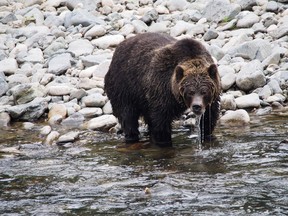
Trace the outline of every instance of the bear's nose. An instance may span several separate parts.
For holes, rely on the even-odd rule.
[[[201,106],[196,104],[197,105],[193,105],[192,108],[194,113],[197,114],[200,112],[201,112],[202,107]]]

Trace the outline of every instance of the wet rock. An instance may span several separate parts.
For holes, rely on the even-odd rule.
[[[10,121],[11,121],[10,115],[6,112],[0,112],[0,128],[7,127],[10,125]]]
[[[107,97],[106,97],[99,93],[96,93],[92,94],[82,98],[82,100],[83,104],[87,107],[103,107],[105,104],[107,100]]]
[[[26,104],[23,104],[9,107],[8,109],[7,107],[7,111],[12,118],[13,119],[17,119],[27,121],[33,121],[38,119],[44,114],[48,107],[48,104],[46,99],[44,98],[38,98],[40,97],[36,98],[32,101]]]
[[[34,128],[35,124],[30,122],[24,122],[23,124],[23,128],[26,130],[30,130]]]
[[[254,93],[253,93],[246,95],[236,98],[235,101],[237,105],[237,108],[241,108],[239,109],[246,108],[256,108],[260,107],[260,100],[258,94]]]
[[[109,47],[114,47],[116,46],[123,41],[124,41],[124,36],[122,35],[105,35],[105,36],[92,40],[91,43],[96,46],[102,49],[105,49]]]
[[[87,128],[91,130],[107,130],[112,127],[116,125],[117,124],[117,120],[115,116],[111,115],[104,115],[91,119],[88,123]]]
[[[221,109],[228,110],[236,110],[237,104],[236,104],[234,96],[230,94],[224,94],[226,95],[222,95],[221,98]]]
[[[84,108],[80,110],[79,109],[79,113],[80,113],[86,118],[90,118],[102,115],[103,114],[102,109],[97,107],[94,108],[90,107],[92,108],[86,107],[88,108]]]
[[[51,126],[47,125],[43,127],[40,129],[40,135],[43,136],[47,136],[52,130]]]
[[[71,127],[74,128],[72,127],[80,128],[83,123],[85,119],[83,115],[81,113],[77,112],[75,113],[74,113],[62,121],[61,124],[67,127]]]
[[[48,73],[57,74],[55,75],[60,75],[66,72],[66,70],[70,68],[71,67],[72,57],[70,53],[65,53],[57,55],[50,60],[48,64]]]
[[[219,121],[221,125],[230,126],[240,126],[247,125],[250,121],[250,117],[247,111],[243,109],[238,109],[240,110],[232,111],[230,110],[225,113],[220,119]]]
[[[52,145],[53,143],[54,142],[58,139],[60,135],[59,132],[55,131],[53,131],[50,133],[49,134],[46,138],[44,142],[44,144],[48,145]]]
[[[261,64],[260,61],[256,60],[255,60],[248,63],[243,66],[238,74],[237,73],[236,83],[239,88],[240,89],[245,91],[249,91],[249,90],[264,86],[266,83],[266,78],[263,72],[263,69]]]
[[[266,115],[271,113],[272,111],[272,107],[264,107],[266,108],[261,108],[257,110],[255,114],[258,115]]]
[[[72,131],[60,136],[57,141],[58,146],[59,145],[70,142],[74,142],[77,138],[78,140],[79,134],[79,132],[76,132]]]

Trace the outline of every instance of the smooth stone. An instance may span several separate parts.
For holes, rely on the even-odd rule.
[[[211,55],[215,58],[216,58],[217,61],[221,60],[224,56],[225,55],[223,50],[219,46],[215,45],[212,44],[212,45],[208,47],[208,49]]]
[[[39,48],[34,48],[28,51],[28,55],[24,58],[24,61],[30,62],[35,64],[36,63],[44,63],[44,59],[42,50]]]
[[[239,109],[246,108],[256,108],[260,107],[260,101],[259,97],[257,93],[252,93],[247,95],[246,95],[236,98],[235,101],[238,109],[239,107]]]
[[[271,12],[277,12],[278,8],[278,5],[276,1],[268,1],[266,7],[266,11]]]
[[[95,107],[97,108],[91,107],[92,108],[88,107],[86,107],[78,111],[80,113],[86,118],[89,118],[99,116],[103,114],[103,112],[101,108]]]
[[[70,53],[64,53],[54,56],[48,63],[48,73],[57,74],[55,75],[60,75],[64,73],[70,68],[71,68],[72,57]]]
[[[10,125],[10,121],[11,121],[10,115],[6,112],[0,112],[0,128],[7,127]]]
[[[236,83],[239,89],[246,91],[247,91],[261,87],[265,85],[266,83],[266,78],[263,72],[263,69],[260,61],[256,60],[254,60],[248,63],[243,66],[238,74],[237,73]]]
[[[90,120],[87,125],[87,128],[91,130],[109,130],[109,129],[117,124],[117,120],[115,116],[113,115],[104,115],[97,117]]]
[[[260,91],[258,94],[261,99],[266,99],[270,96],[272,95],[272,91],[269,85],[265,85]]]
[[[82,89],[76,89],[72,91],[71,91],[69,100],[72,100],[76,98],[77,100],[81,100],[83,97],[87,95],[86,91]]]
[[[57,144],[61,143],[60,144],[64,143],[73,142],[77,139],[79,138],[79,134],[81,133],[78,132],[72,131],[67,133],[63,135],[61,135],[58,139]]]
[[[144,22],[140,20],[134,20],[133,19],[132,24],[134,27],[135,33],[142,33],[147,32],[148,28],[147,24]]]
[[[236,80],[236,74],[232,73],[229,73],[227,74],[222,77],[221,78],[221,85],[223,90],[225,91],[229,89],[235,84]]]
[[[48,114],[48,119],[49,119],[54,116],[56,115],[60,115],[62,118],[63,119],[65,118],[67,114],[67,110],[65,105],[63,104],[53,104],[50,108]]]
[[[112,106],[110,101],[109,99],[105,105],[104,105],[102,109],[104,114],[112,114],[113,113]]]
[[[97,66],[93,72],[93,77],[97,77],[104,78],[107,73],[109,69],[110,63],[111,65],[111,60],[108,60],[104,61]]]
[[[248,11],[242,11],[242,13],[241,11],[237,17],[238,19],[236,26],[236,27],[241,28],[248,28],[252,27],[255,23],[258,23],[260,19],[255,13]]]
[[[9,75],[13,74],[17,71],[18,67],[18,65],[17,61],[13,58],[7,58],[5,59],[0,61],[0,72],[4,72],[4,74]]]
[[[242,10],[252,10],[253,7],[257,5],[257,1],[255,0],[237,0],[236,3],[239,4]]]
[[[83,115],[81,113],[77,112],[74,113],[65,119],[61,122],[61,125],[68,127],[72,127],[73,129],[73,127],[80,128],[83,123],[85,119]]]
[[[43,136],[47,136],[52,130],[51,126],[47,125],[43,127],[40,129],[40,135]]]
[[[82,98],[82,103],[87,107],[103,107],[105,104],[107,100],[107,97],[102,95],[103,94],[98,93],[94,93],[94,94],[89,95]]]
[[[255,114],[259,116],[264,115],[270,114],[272,111],[272,107],[264,107],[266,108],[261,108],[257,110],[256,110]]]
[[[221,98],[221,109],[228,110],[236,110],[237,105],[236,104],[234,96],[230,94],[224,94],[226,95],[222,95]]]
[[[102,36],[106,34],[106,28],[105,30],[104,26],[100,25],[95,25],[87,31],[84,35],[84,38],[93,38]]]
[[[23,128],[26,130],[30,130],[34,128],[35,124],[30,122],[24,122],[23,124]]]
[[[276,94],[279,93],[281,94],[283,92],[280,86],[278,81],[275,79],[270,79],[270,82],[269,80],[268,85],[271,89],[272,90],[272,94]]]
[[[209,41],[213,39],[216,39],[219,35],[217,31],[213,29],[209,29],[203,36],[203,38],[205,41]]]
[[[88,78],[84,77],[86,78],[82,78],[79,80],[78,87],[79,88],[81,88],[87,90],[95,88],[100,87],[96,81],[92,79]]]
[[[282,103],[286,100],[285,96],[284,96],[281,94],[274,94],[276,95],[269,96],[265,101],[269,103],[277,102],[281,102]]]
[[[73,88],[65,84],[60,84],[58,85],[54,85],[47,87],[47,93],[48,95],[57,96],[70,95],[71,91],[74,90]]]
[[[44,142],[44,144],[48,145],[52,145],[54,141],[56,141],[59,137],[60,136],[59,132],[55,131],[53,131],[49,133]]]
[[[30,83],[30,81],[28,77],[24,74],[16,73],[18,74],[14,74],[7,77],[7,80],[10,88],[15,86],[19,84],[23,84],[28,83],[26,84]]]
[[[80,39],[73,41],[69,44],[68,51],[72,52],[75,56],[77,56],[88,55],[92,53],[94,49],[94,46],[86,39]]]
[[[3,94],[4,96],[7,91],[8,91],[9,87],[8,83],[6,82],[5,77],[0,76],[0,98]],[[4,73],[2,72],[0,72],[0,73]]]
[[[172,37],[176,37],[182,35],[180,34],[184,34],[188,29],[190,29],[191,24],[182,20],[179,20],[170,30],[170,34]]]
[[[102,49],[106,49],[110,47],[114,47],[116,46],[123,41],[124,41],[124,36],[122,35],[105,35],[105,36],[92,40],[91,43],[96,46]]]
[[[170,12],[177,11],[183,11],[187,5],[189,3],[185,0],[169,0],[167,3],[167,8],[168,8]]]
[[[129,23],[127,24],[125,24],[119,31],[120,34],[126,37],[127,36],[133,33],[135,29],[133,25]]]
[[[221,117],[219,121],[221,125],[230,126],[242,126],[247,125],[250,121],[250,117],[247,111],[243,109],[233,111],[231,110],[226,111],[224,115]]]
[[[165,22],[159,22],[161,23],[157,22],[158,23],[153,22],[149,27],[147,31],[150,32],[161,33],[165,33],[169,32],[169,28],[167,27],[167,23]]]

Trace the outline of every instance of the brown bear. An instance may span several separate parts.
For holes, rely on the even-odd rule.
[[[171,124],[173,120],[181,116],[185,110],[189,108],[197,115],[202,115],[201,126],[201,137],[205,140],[210,140],[219,116],[220,86],[220,80],[217,68],[211,56],[202,44],[193,39],[188,39],[177,40],[167,35],[155,33],[143,33],[127,39],[118,45],[113,56],[110,67],[105,77],[105,90],[111,102],[113,113],[118,119],[125,134],[125,139],[126,143],[131,143],[139,141],[138,120],[142,115],[148,127],[151,142],[160,146],[171,146]]]

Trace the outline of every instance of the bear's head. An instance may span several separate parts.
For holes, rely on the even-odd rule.
[[[206,107],[208,106],[217,99],[219,95],[221,90],[220,85],[220,80],[218,72],[217,67],[214,63],[209,63],[204,59],[194,59],[189,61],[185,61],[177,65],[174,70],[172,78],[172,89],[173,93],[177,100],[185,103],[185,105],[193,111],[195,115],[202,115],[205,111]]]

